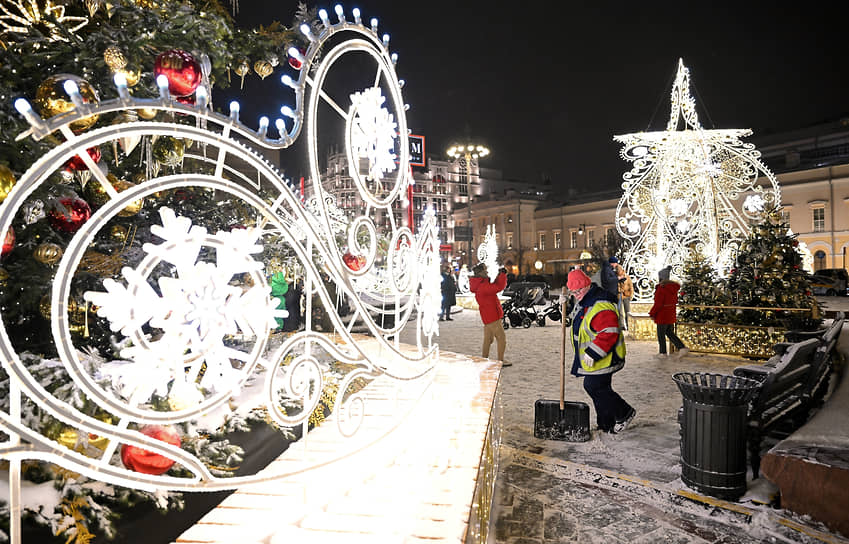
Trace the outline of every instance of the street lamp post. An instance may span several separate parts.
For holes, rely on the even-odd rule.
[[[477,161],[479,166],[479,159],[489,155],[490,151],[487,147],[480,144],[474,144],[470,143],[468,144],[451,146],[447,151],[448,156],[456,160],[460,160],[460,166],[465,167],[466,175],[466,179],[467,207],[468,227],[470,235],[468,242],[467,266],[471,267],[471,263],[473,232],[471,217],[471,209],[472,195],[471,190],[472,160]]]

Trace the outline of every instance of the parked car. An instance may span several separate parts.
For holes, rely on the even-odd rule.
[[[825,275],[814,274],[808,276],[813,294],[821,296],[836,296],[840,294],[845,295],[845,283]]]
[[[823,269],[815,271],[815,275],[827,277],[835,281],[835,285],[834,287],[838,295],[845,296],[847,295],[847,288],[849,288],[849,273],[843,268],[831,268],[829,269]]]

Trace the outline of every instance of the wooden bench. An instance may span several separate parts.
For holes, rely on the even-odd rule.
[[[785,424],[789,424],[795,429],[803,424],[809,411],[809,404],[804,393],[810,381],[814,356],[822,341],[818,338],[811,338],[804,341],[790,344],[763,365],[746,365],[734,369],[734,375],[755,380],[761,383],[759,390],[753,398],[748,409],[748,435],[747,439],[753,478],[757,478],[759,473],[762,440],[770,432]]]

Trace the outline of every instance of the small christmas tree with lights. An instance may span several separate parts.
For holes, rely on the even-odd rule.
[[[724,323],[728,321],[728,312],[714,308],[689,308],[685,306],[726,306],[731,302],[722,281],[710,262],[703,255],[696,253],[693,260],[685,265],[682,275],[682,287],[679,293],[679,319],[684,322],[701,323],[707,323],[711,322]]]
[[[798,239],[790,233],[788,224],[784,222],[778,209],[772,209],[765,212],[763,221],[752,228],[750,236],[743,243],[735,264],[727,280],[727,289],[735,306],[769,308],[765,310],[745,310],[732,314],[733,322],[744,325],[767,326],[778,326],[790,329],[812,329],[821,323],[821,310],[812,292],[809,281],[802,267],[802,257],[798,250]]]

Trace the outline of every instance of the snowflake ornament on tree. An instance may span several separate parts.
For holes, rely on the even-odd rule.
[[[368,172],[367,179],[375,181],[382,179],[385,172],[390,172],[396,169],[395,139],[397,132],[397,125],[393,119],[393,115],[383,106],[385,99],[381,92],[380,88],[374,87],[351,95],[352,104],[350,112],[353,119],[351,126],[351,144],[357,155],[368,159]]]
[[[146,258],[134,269],[126,267],[122,270],[126,285],[110,279],[103,280],[106,292],[87,292],[85,298],[100,308],[97,314],[108,319],[112,330],[119,331],[134,342],[120,354],[133,362],[112,370],[113,380],[124,395],[136,402],[146,402],[153,393],[166,397],[170,388],[196,383],[208,391],[221,391],[232,386],[238,373],[231,361],[247,361],[250,354],[225,346],[225,337],[241,333],[246,338],[265,335],[276,326],[275,317],[287,317],[287,311],[275,309],[279,301],[270,297],[268,288],[257,273],[264,266],[250,256],[262,252],[255,229],[241,229],[209,235],[203,227],[192,226],[190,218],[176,216],[171,209],[161,208],[162,225],[151,226],[151,232],[165,241],[161,245],[145,244]],[[176,270],[176,277],[159,277],[158,284],[161,294],[147,281],[153,271],[161,269],[161,263],[170,263]],[[255,274],[260,280],[247,290],[230,282],[244,274]],[[162,332],[155,341],[149,341],[141,330],[147,325]],[[199,259],[203,247],[215,249],[215,263]]]

